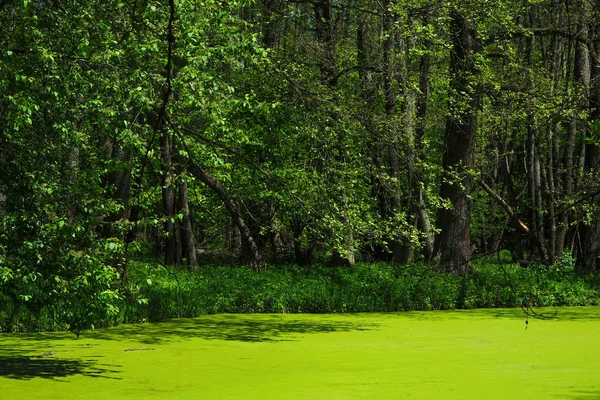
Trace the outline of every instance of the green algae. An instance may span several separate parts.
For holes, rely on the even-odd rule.
[[[571,307],[558,309],[555,318],[547,320],[530,319],[527,326],[522,310],[500,309],[396,313],[313,315],[306,314],[250,315],[215,315],[150,324],[126,325],[83,333],[79,339],[67,333],[7,334],[0,336],[0,399],[404,399],[600,399],[600,348],[597,344],[600,337],[600,307]],[[55,355],[39,358],[35,356],[55,348]],[[554,309],[539,310],[553,316]]]

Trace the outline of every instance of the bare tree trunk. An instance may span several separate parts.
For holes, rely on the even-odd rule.
[[[386,168],[393,181],[385,183],[386,188],[382,193],[386,196],[383,200],[385,208],[382,218],[395,220],[397,215],[401,210],[401,191],[399,183],[402,179],[402,168],[400,160],[401,144],[407,141],[401,136],[404,129],[407,134],[412,134],[413,127],[409,127],[413,119],[409,112],[414,111],[414,101],[405,100],[401,112],[403,119],[402,123],[395,115],[397,93],[394,89],[393,81],[396,76],[399,83],[400,90],[404,90],[406,86],[405,76],[406,74],[403,37],[399,37],[394,26],[394,18],[388,1],[385,6],[386,11],[383,17],[383,33],[386,38],[383,42],[384,100],[384,106],[386,118],[385,125],[385,131],[382,135],[385,139],[381,145],[380,153],[387,153],[388,160]],[[412,261],[414,253],[409,241],[402,232],[392,232],[392,237],[388,239],[393,261],[403,264]],[[408,159],[412,154],[408,145],[406,148],[408,170],[412,165]],[[398,54],[398,68],[394,64],[394,56]],[[410,197],[407,197],[406,205],[410,204]],[[398,48],[395,53],[394,41]]]
[[[173,63],[173,52],[175,41],[174,29],[175,15],[175,0],[169,0],[169,20],[167,30],[167,59],[164,72],[166,77],[166,89],[163,95],[161,107],[154,112],[148,115],[148,121],[156,134],[160,134],[159,144],[163,170],[161,179],[163,216],[166,218],[163,227],[165,239],[164,260],[165,264],[170,265],[174,265],[178,264],[177,255],[177,236],[175,220],[176,216],[175,182],[174,180],[175,174],[172,157],[174,148],[172,135],[165,126],[166,116],[166,108],[173,95],[172,88],[172,80],[174,72]]]

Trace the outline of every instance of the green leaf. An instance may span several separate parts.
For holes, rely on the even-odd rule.
[[[552,125],[555,125],[560,123],[564,118],[562,115],[558,114],[554,116],[551,121]]]
[[[600,136],[600,120],[598,120],[592,125],[591,130],[593,135],[596,136]]]
[[[143,0],[138,2],[137,2],[136,6],[137,10],[136,11],[141,14],[145,11],[148,5],[148,0]]]
[[[173,60],[174,65],[181,69],[188,65],[189,63],[188,59],[186,57],[178,55],[173,55],[172,62]]]

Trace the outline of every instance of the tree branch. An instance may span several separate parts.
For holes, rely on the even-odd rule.
[[[516,223],[517,227],[524,233],[529,234],[530,232],[529,228],[523,223],[515,212],[509,204],[502,198],[489,186],[481,179],[478,181],[480,185],[496,202]]]

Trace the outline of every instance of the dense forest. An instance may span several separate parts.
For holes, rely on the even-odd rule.
[[[462,277],[473,273],[472,259],[504,250],[525,268],[535,264],[552,265],[566,253],[572,255],[579,274],[600,272],[600,0],[491,0],[487,1],[393,0],[104,0],[0,0],[0,300],[15,312],[21,305],[35,312],[58,303],[71,326],[88,326],[94,315],[112,310],[132,257],[158,257],[166,264],[197,273],[210,258],[250,264],[257,274],[286,259],[308,268],[317,261],[350,267],[357,261],[403,264],[419,261],[431,268]]]

